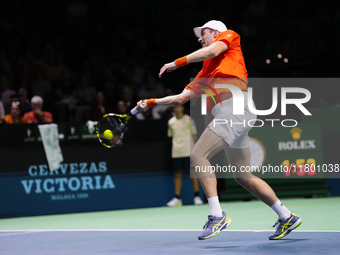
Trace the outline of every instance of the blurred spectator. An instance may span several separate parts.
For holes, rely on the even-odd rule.
[[[45,78],[51,81],[55,80],[59,80],[61,77],[62,71],[64,67],[64,66],[61,59],[60,53],[55,50],[54,48],[50,48],[47,52],[42,68],[43,72]]]
[[[8,73],[12,71],[14,66],[10,56],[8,56],[7,52],[2,48],[1,52],[0,53],[0,70],[4,70],[7,74]]]
[[[133,96],[133,92],[130,86],[124,86],[122,92],[122,99],[126,106],[129,112],[133,107],[135,107],[137,102],[136,101]]]
[[[134,91],[137,92],[133,94],[137,94],[138,91],[140,87],[140,84],[136,83],[132,78],[133,73],[129,68],[131,67],[128,67],[128,68],[124,70],[124,68],[121,72],[123,71],[123,76],[121,77],[121,81],[119,83],[120,87],[128,86],[129,87]]]
[[[128,111],[128,109],[124,101],[123,102],[122,100],[118,102],[117,105],[117,113],[122,114],[126,114]]]
[[[19,72],[21,73],[22,77],[22,84],[26,87],[33,81],[37,79],[39,74],[41,74],[42,71],[40,66],[34,55],[30,52],[27,52],[25,58],[20,60]]]
[[[11,107],[11,109],[10,114],[8,114],[6,115],[4,120],[5,120],[7,124],[14,124],[27,123],[27,120],[23,117],[21,117],[20,104],[18,101],[14,101],[16,102],[12,102]]]
[[[87,4],[80,0],[75,0],[68,6],[67,10],[69,15],[74,18],[86,17],[88,10]]]
[[[15,91],[11,89],[10,88],[10,82],[8,76],[4,75],[1,78],[1,88],[0,92],[1,96],[1,101],[3,105],[5,110],[5,114],[9,114],[10,113],[12,98],[15,94]]]
[[[174,116],[175,114],[172,107],[167,108],[164,112],[162,112],[161,118],[167,120],[168,120]]]
[[[168,12],[159,7],[155,10],[155,18],[144,18],[143,14],[150,11],[149,6],[140,4],[137,8],[132,8],[124,1],[97,1],[71,0],[42,5],[36,1],[29,1],[23,5],[15,1],[1,1],[0,6],[3,13],[0,28],[1,43],[0,54],[0,74],[10,78],[9,90],[4,93],[0,78],[0,98],[6,97],[6,113],[10,113],[11,103],[14,93],[11,89],[17,92],[19,87],[25,87],[30,98],[34,95],[40,95],[44,101],[44,108],[52,112],[54,120],[67,120],[72,116],[75,121],[78,97],[75,88],[83,75],[89,76],[91,85],[97,85],[96,77],[103,81],[100,87],[95,88],[104,92],[106,103],[116,110],[118,100],[123,100],[130,111],[136,104],[137,96],[141,99],[162,96],[164,90],[159,81],[172,85],[174,93],[179,93],[183,88],[183,76],[187,77],[188,71],[200,68],[202,64],[193,64],[170,75],[164,76],[160,81],[157,77],[157,72],[164,62],[172,60],[175,54],[183,55],[192,49],[198,47],[197,42],[190,40],[194,35],[185,29],[178,32],[182,42],[173,49],[171,33],[163,33],[161,27],[171,32],[178,26],[177,22],[167,23],[171,11],[176,11],[176,3],[167,4]],[[254,77],[254,68],[258,73],[258,77],[290,76],[305,77],[317,73],[322,77],[338,77],[337,63],[339,56],[337,41],[333,38],[339,38],[338,26],[340,14],[339,4],[331,5],[320,5],[314,0],[297,2],[293,5],[286,1],[255,0],[244,3],[240,1],[230,3],[231,7],[226,10],[222,8],[213,13],[198,6],[190,4],[193,0],[178,2],[183,8],[178,12],[179,16],[185,16],[189,21],[200,20],[201,15],[226,21],[228,28],[239,31],[250,77]],[[265,55],[273,60],[278,52],[291,52],[289,63],[281,65],[262,65]],[[321,42],[317,37],[310,37],[311,31],[326,24],[328,30],[335,33],[327,33]],[[79,101],[78,110],[84,107],[83,115],[79,115],[78,119],[86,119],[85,114],[90,114],[90,105],[94,103],[95,93],[90,102]],[[282,33],[275,36],[270,36],[276,31],[288,31],[291,26],[300,28],[300,33]],[[199,70],[195,70],[189,77],[195,77]],[[36,13],[31,13],[26,10],[36,9]],[[15,10],[14,16],[6,10]],[[143,27],[150,28],[146,35]],[[329,107],[328,95],[324,98]],[[139,26],[132,26],[137,19]],[[156,72],[150,73],[153,68],[157,68]],[[161,110],[154,117],[159,118]],[[166,109],[162,114],[172,112]],[[128,85],[133,90],[123,88]],[[21,108],[22,115],[27,110]],[[71,69],[64,72],[65,66]],[[319,64],[328,62],[320,68]]]
[[[148,110],[144,112],[140,112],[135,115],[136,117],[136,119],[141,120],[152,120],[153,118],[152,114],[151,109],[148,109]]]
[[[158,97],[163,97],[164,95],[164,88],[162,83],[160,82],[156,82],[156,79],[154,75],[150,73],[149,73],[146,78],[146,82],[139,91],[138,93],[138,97],[141,101],[141,99],[146,99]]]
[[[112,108],[111,107],[106,105],[105,102],[105,96],[103,92],[102,91],[98,91],[97,93],[96,100],[96,105],[91,106],[91,110],[90,114],[91,120],[96,121],[100,120],[104,114],[106,114],[112,112]]]
[[[111,106],[112,108],[116,108],[116,105],[119,100],[119,95],[117,90],[116,85],[115,83],[109,80],[104,83],[104,87],[103,90],[107,104]]]
[[[89,120],[90,116],[90,106],[94,103],[96,95],[96,91],[94,86],[91,85],[90,77],[87,75],[83,75],[81,78],[80,85],[77,89],[78,98],[77,105],[75,111],[75,120],[78,121],[85,121]]]
[[[55,98],[54,119],[57,121],[69,121],[73,116],[70,115],[70,113],[74,113],[78,101],[77,94],[75,86],[75,82],[72,76],[70,68],[64,68],[62,73],[62,77],[61,81],[55,83],[55,92],[54,94]]]
[[[138,83],[136,84],[140,84],[142,83],[145,72],[145,71],[142,67],[136,66],[132,74],[132,78],[133,82]]]
[[[94,74],[95,76],[94,71],[92,65],[90,61],[91,60],[84,60],[81,64],[82,69],[81,67],[80,74],[81,76],[85,76],[89,77],[89,79],[93,78]]]
[[[84,68],[83,64],[88,58],[88,52],[86,46],[87,46],[85,42],[83,41],[77,41],[76,44],[75,49],[68,53],[68,64],[71,68],[71,69],[77,73],[82,73]]]
[[[40,73],[37,77],[37,80],[34,80],[31,84],[31,94],[35,95],[39,95],[41,97],[46,101],[49,101],[50,107],[52,103],[53,102],[50,102],[52,91],[51,81],[43,77],[44,76]]]
[[[153,106],[152,111],[153,119],[159,119],[163,118],[168,120],[169,119],[173,116],[173,112],[171,108],[168,107],[170,106],[162,105],[158,105],[154,107]],[[171,88],[167,88],[165,91],[165,96],[169,96],[174,95],[174,94]],[[169,110],[168,111],[168,112],[165,111]],[[163,115],[164,112],[164,117]]]
[[[67,12],[69,16],[69,27],[73,29],[80,28],[86,25],[86,20],[88,11],[88,7],[87,4],[80,0],[74,0],[67,8]]]
[[[256,19],[263,18],[266,14],[267,10],[265,1],[263,0],[256,0],[251,2],[250,2],[246,11],[246,14],[254,19]]]
[[[56,83],[55,94],[56,98],[55,99],[57,103],[61,103],[68,104],[70,100],[74,100],[74,91],[76,90],[75,86],[75,82],[73,78],[72,77],[71,70],[68,68],[64,68],[62,73],[62,77],[61,81]]]
[[[77,89],[78,94],[79,98],[78,105],[90,105],[93,103],[96,96],[96,90],[94,86],[92,86],[90,79],[91,78],[87,75],[83,75],[81,78],[80,85]]]
[[[43,99],[39,96],[33,96],[31,100],[32,110],[24,115],[24,117],[27,121],[27,123],[51,123],[52,121],[52,114],[46,111],[42,111],[43,105]]]
[[[124,64],[120,61],[117,60],[112,63],[112,67],[111,71],[112,75],[111,77],[114,79],[122,81],[123,79],[124,81],[124,79],[123,75],[122,70],[124,66]]]
[[[24,114],[31,111],[32,109],[31,105],[27,97],[27,91],[24,87],[20,87],[18,93],[19,101],[20,103],[21,115],[25,115]]]
[[[3,121],[5,116],[5,111],[2,103],[0,100],[0,124],[3,124],[5,122]]]

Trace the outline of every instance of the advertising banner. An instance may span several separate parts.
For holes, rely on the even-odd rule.
[[[194,78],[189,87],[197,96],[190,101],[190,113],[197,124],[197,129],[201,132],[200,146],[205,148],[196,149],[196,151],[204,151],[212,157],[215,151],[227,148],[226,152],[229,156],[229,162],[226,156],[216,161],[212,160],[211,165],[207,164],[200,165],[198,160],[195,165],[196,174],[191,177],[210,178],[232,178],[236,175],[243,178],[251,178],[255,176],[262,178],[324,178],[325,174],[333,173],[332,178],[340,178],[339,162],[334,164],[323,164],[323,146],[321,138],[321,122],[304,122],[300,120],[312,118],[311,108],[318,104],[318,95],[314,93],[326,82],[328,88],[336,83],[336,79],[330,80],[295,79],[263,78],[248,79],[232,78],[220,78],[212,79]],[[235,163],[229,164],[231,159]],[[250,164],[247,162],[250,156]],[[250,148],[250,153],[246,151]]]

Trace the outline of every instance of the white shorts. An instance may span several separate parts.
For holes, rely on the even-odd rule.
[[[211,130],[227,142],[230,148],[235,148],[240,149],[249,147],[249,138],[248,133],[251,128],[255,124],[257,116],[251,112],[248,107],[248,93],[244,91],[243,93],[244,99],[244,115],[233,115],[233,97],[226,100],[222,101],[222,105],[219,103],[213,107],[212,111],[213,119],[208,126]],[[254,105],[254,102],[251,103]]]

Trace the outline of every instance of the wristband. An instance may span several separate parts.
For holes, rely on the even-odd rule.
[[[185,65],[188,65],[189,63],[186,56],[185,57],[179,58],[175,60],[175,62],[178,68],[179,68]]]
[[[148,99],[146,102],[148,107],[152,107],[156,106],[156,102],[155,104],[156,98],[151,98],[153,99]]]

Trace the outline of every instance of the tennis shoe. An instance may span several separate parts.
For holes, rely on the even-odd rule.
[[[197,197],[194,197],[194,204],[197,205],[202,205],[203,203],[203,202],[199,196],[195,196]]]
[[[222,213],[222,217],[218,217],[210,215],[208,216],[208,220],[204,226],[203,228],[204,230],[198,237],[199,240],[204,240],[215,236],[221,232],[224,229],[230,225],[232,221],[231,220],[229,216],[225,214],[224,210]]]
[[[301,218],[299,217],[294,213],[292,213],[290,217],[285,220],[277,220],[273,226],[274,228],[277,224],[277,227],[275,233],[269,236],[269,239],[272,240],[277,240],[287,235],[293,230],[300,226],[302,222]]]
[[[175,197],[167,203],[167,206],[172,207],[178,206],[182,206],[182,200]]]

